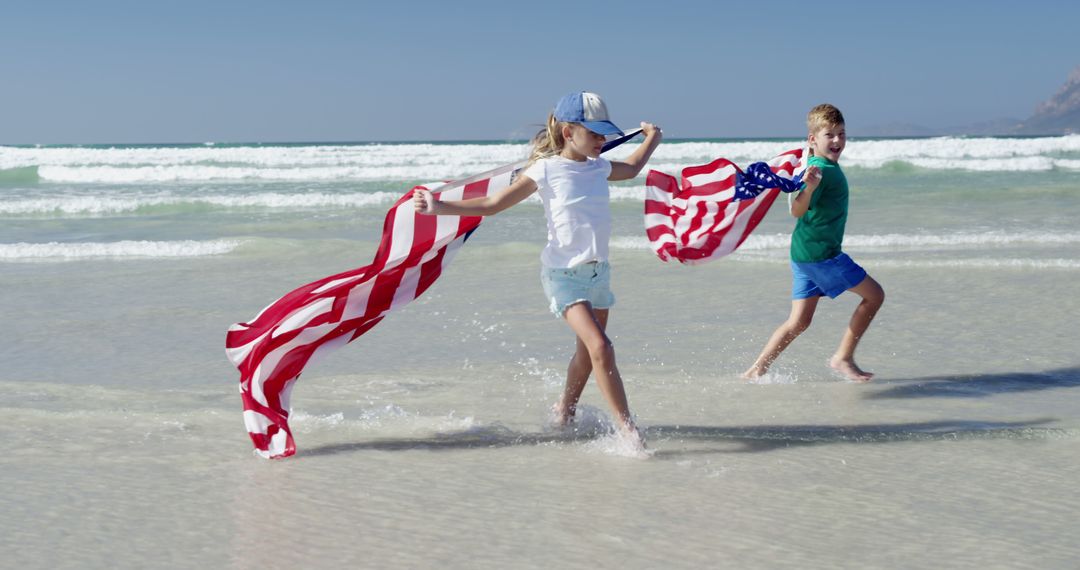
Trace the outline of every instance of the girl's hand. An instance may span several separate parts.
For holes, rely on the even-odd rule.
[[[422,189],[414,190],[413,204],[416,212],[427,215],[431,215],[435,213],[435,199],[430,191]]]
[[[654,151],[661,142],[662,138],[662,131],[659,127],[651,123],[642,121],[640,125],[641,131],[646,137],[644,142],[625,159],[621,161],[611,161],[612,169],[608,177],[609,181],[629,180],[635,178],[645,166]]]
[[[651,123],[646,122],[642,121],[640,124],[643,134],[647,137],[653,136],[662,137],[662,129],[658,126]]]
[[[806,190],[813,192],[821,181],[822,175],[820,168],[817,166],[809,166],[804,173],[803,180],[806,185]]]

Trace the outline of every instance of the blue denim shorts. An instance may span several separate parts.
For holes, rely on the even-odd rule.
[[[541,282],[552,313],[561,319],[569,306],[582,302],[589,302],[594,309],[609,309],[615,304],[615,297],[610,288],[610,264],[606,262],[590,262],[567,268],[559,268],[541,267]]]
[[[842,253],[835,257],[827,260],[816,262],[802,262],[790,261],[793,275],[792,300],[803,299],[824,295],[834,299],[845,291],[859,284],[867,277],[867,272],[846,254]]]

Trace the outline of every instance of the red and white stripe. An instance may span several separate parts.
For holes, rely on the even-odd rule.
[[[393,205],[385,217],[381,243],[373,261],[370,265],[321,279],[298,288],[268,306],[249,322],[235,324],[227,331],[226,356],[240,370],[240,389],[244,411],[244,422],[258,454],[267,458],[287,457],[295,453],[295,444],[288,424],[291,390],[305,366],[314,359],[359,337],[376,325],[390,312],[410,302],[430,287],[450,262],[471,231],[479,226],[482,217],[429,216],[416,213],[412,201],[413,193],[422,186],[409,191]],[[508,186],[512,177],[512,170],[505,169],[490,177],[436,191],[436,198],[455,200],[485,196]]]
[[[779,194],[780,189],[770,189],[749,200],[733,201],[736,176],[741,170],[733,163],[721,157],[708,164],[683,168],[680,179],[652,169],[648,174],[644,209],[646,233],[652,248],[663,261],[676,259],[685,264],[698,264],[725,256],[737,249],[761,221]],[[802,163],[803,149],[796,149],[784,153],[767,162],[771,169],[780,176],[789,179],[805,167]]]

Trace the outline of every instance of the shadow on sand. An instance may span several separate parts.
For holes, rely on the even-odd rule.
[[[877,444],[898,442],[972,440],[1041,440],[1074,437],[1068,430],[1040,427],[1054,420],[1046,418],[1024,422],[945,421],[887,424],[851,425],[788,425],[741,427],[662,425],[646,427],[645,433],[656,458],[675,458],[693,454],[763,452],[792,447],[834,444]],[[439,434],[422,438],[397,438],[328,445],[301,450],[297,456],[320,456],[363,451],[405,451],[422,450],[435,452],[590,441],[602,435],[595,432],[581,434],[571,431],[543,433],[519,433],[504,427],[495,427]],[[696,444],[694,449],[664,449],[673,447],[673,443]]]
[[[1014,422],[961,420],[884,424],[844,425],[791,425],[740,427],[674,426],[655,426],[647,430],[652,440],[658,442],[656,457],[681,457],[694,454],[767,452],[779,449],[837,444],[877,444],[905,442],[993,440],[1042,440],[1072,437],[1073,433],[1063,429],[1041,427],[1056,420],[1050,417],[1030,421]],[[662,449],[665,440],[708,444],[694,449]]]
[[[889,380],[890,384],[894,382],[904,384],[865,394],[864,399],[919,398],[941,397],[946,398],[979,398],[1004,393],[1026,392],[1058,388],[1068,388],[1080,386],[1080,367],[1068,367],[1036,373],[1008,373],[957,375]]]

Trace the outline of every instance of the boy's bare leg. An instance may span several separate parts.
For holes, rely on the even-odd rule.
[[[885,295],[881,286],[868,274],[865,279],[854,287],[848,290],[861,296],[862,300],[853,313],[847,329],[836,352],[831,358],[829,362],[830,367],[852,380],[862,382],[868,381],[873,377],[873,373],[861,370],[854,361],[854,353],[859,341],[867,329],[883,303]]]
[[[560,401],[555,404],[554,408],[555,422],[561,426],[569,424],[575,416],[577,404],[593,369],[592,361],[586,346],[580,337],[576,337],[576,349],[568,366],[565,389]],[[606,331],[609,310],[593,310],[601,331]]]
[[[759,356],[752,366],[741,375],[745,379],[753,379],[764,375],[775,360],[790,343],[809,327],[820,297],[812,297],[810,298],[793,300],[791,312],[788,319],[775,330]]]

